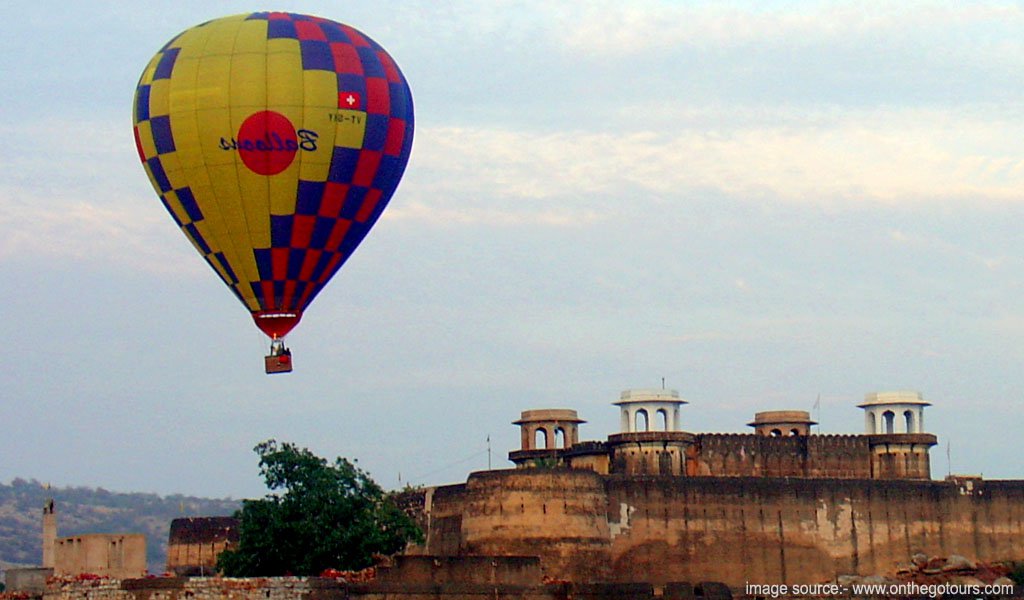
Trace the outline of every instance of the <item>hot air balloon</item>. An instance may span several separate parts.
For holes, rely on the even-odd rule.
[[[267,373],[291,371],[291,356],[282,339],[300,320],[305,310],[357,247],[387,206],[407,165],[413,137],[413,104],[408,84],[392,57],[373,40],[350,26],[314,16],[276,12],[260,12],[215,19],[186,30],[166,44],[147,65],[137,85],[134,102],[134,135],[139,157],[161,201],[182,232],[251,314],[256,324],[271,340],[271,353],[266,358]]]

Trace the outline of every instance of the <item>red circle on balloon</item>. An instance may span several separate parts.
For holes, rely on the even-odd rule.
[[[291,165],[298,150],[298,142],[295,128],[287,117],[275,111],[260,111],[249,116],[242,124],[238,132],[237,146],[240,157],[245,165],[254,172],[261,175],[274,175],[283,171]]]

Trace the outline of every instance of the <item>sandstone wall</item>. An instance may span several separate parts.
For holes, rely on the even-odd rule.
[[[147,574],[146,553],[146,542],[144,534],[84,534],[56,540],[54,575],[60,577],[90,574],[106,577],[122,578],[143,576]]]
[[[552,469],[523,469],[474,473],[464,485],[442,487],[433,490],[426,546],[426,554],[449,555],[542,555],[545,573],[576,581],[604,580],[610,578],[607,561],[609,540],[608,522],[605,516],[607,497],[602,477],[589,470]]]
[[[474,554],[539,555],[546,576],[573,581],[647,581],[657,584],[675,581],[722,581],[738,587],[746,583],[809,583],[830,580],[841,574],[887,574],[919,552],[935,556],[961,555],[981,561],[1024,559],[1024,481],[975,482],[970,489],[954,483],[932,481],[738,477],[601,476],[591,472],[556,469],[519,469],[472,474],[465,485],[434,489],[426,553],[446,555]]]
[[[505,582],[484,583],[418,580],[393,582],[379,581],[363,584],[350,584],[332,579],[287,577],[234,579],[228,578],[176,578],[112,580],[55,583],[48,588],[42,600],[485,600],[655,600],[651,584],[544,584]],[[708,583],[693,585],[683,583],[667,587],[664,594],[658,597],[665,600],[729,599],[728,593],[721,594],[722,584]],[[478,560],[448,562],[466,562],[465,567],[472,567]],[[707,593],[718,589],[718,595]]]
[[[45,591],[47,579],[53,575],[53,569],[44,567],[30,567],[28,568],[21,568],[7,569],[4,571],[5,577],[6,592],[10,593],[23,592],[34,596],[40,595]]]
[[[872,478],[872,453],[867,436],[843,435],[827,435],[772,437],[747,434],[699,434],[689,455],[688,474],[711,476],[788,477]]]
[[[233,517],[187,517],[173,520],[170,525],[166,570],[176,575],[202,575],[211,574],[216,571],[216,559],[223,550],[236,547],[239,539],[239,521]]]
[[[610,559],[617,579],[630,580],[646,574],[653,583],[699,579],[720,580],[736,586],[748,581],[763,583],[804,583],[826,581],[840,574],[891,574],[917,551],[936,556],[958,554],[985,561],[1024,558],[1024,482],[986,482],[969,493],[945,482],[738,478],[608,478],[608,524],[619,533],[611,541]]]

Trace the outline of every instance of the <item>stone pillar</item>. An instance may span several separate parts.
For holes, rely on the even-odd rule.
[[[45,568],[53,568],[55,564],[55,548],[57,536],[57,526],[54,500],[51,497],[44,506],[42,524],[43,528],[42,537],[42,566]]]
[[[619,401],[612,404],[620,407],[621,421],[620,433],[637,433],[636,422],[637,414],[642,411],[646,417],[646,431],[680,431],[679,408],[688,402],[680,398],[678,391],[667,389],[635,389],[623,391],[620,395]]]

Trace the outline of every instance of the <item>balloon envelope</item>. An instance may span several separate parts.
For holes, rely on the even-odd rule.
[[[390,200],[406,167],[413,138],[413,105],[410,90],[399,68],[382,47],[352,27],[321,18],[289,13],[261,12],[216,19],[187,30],[168,42],[147,65],[136,88],[134,107],[134,133],[138,153],[153,186],[170,215],[215,272],[250,311],[261,330],[271,337],[283,337],[360,243]]]

